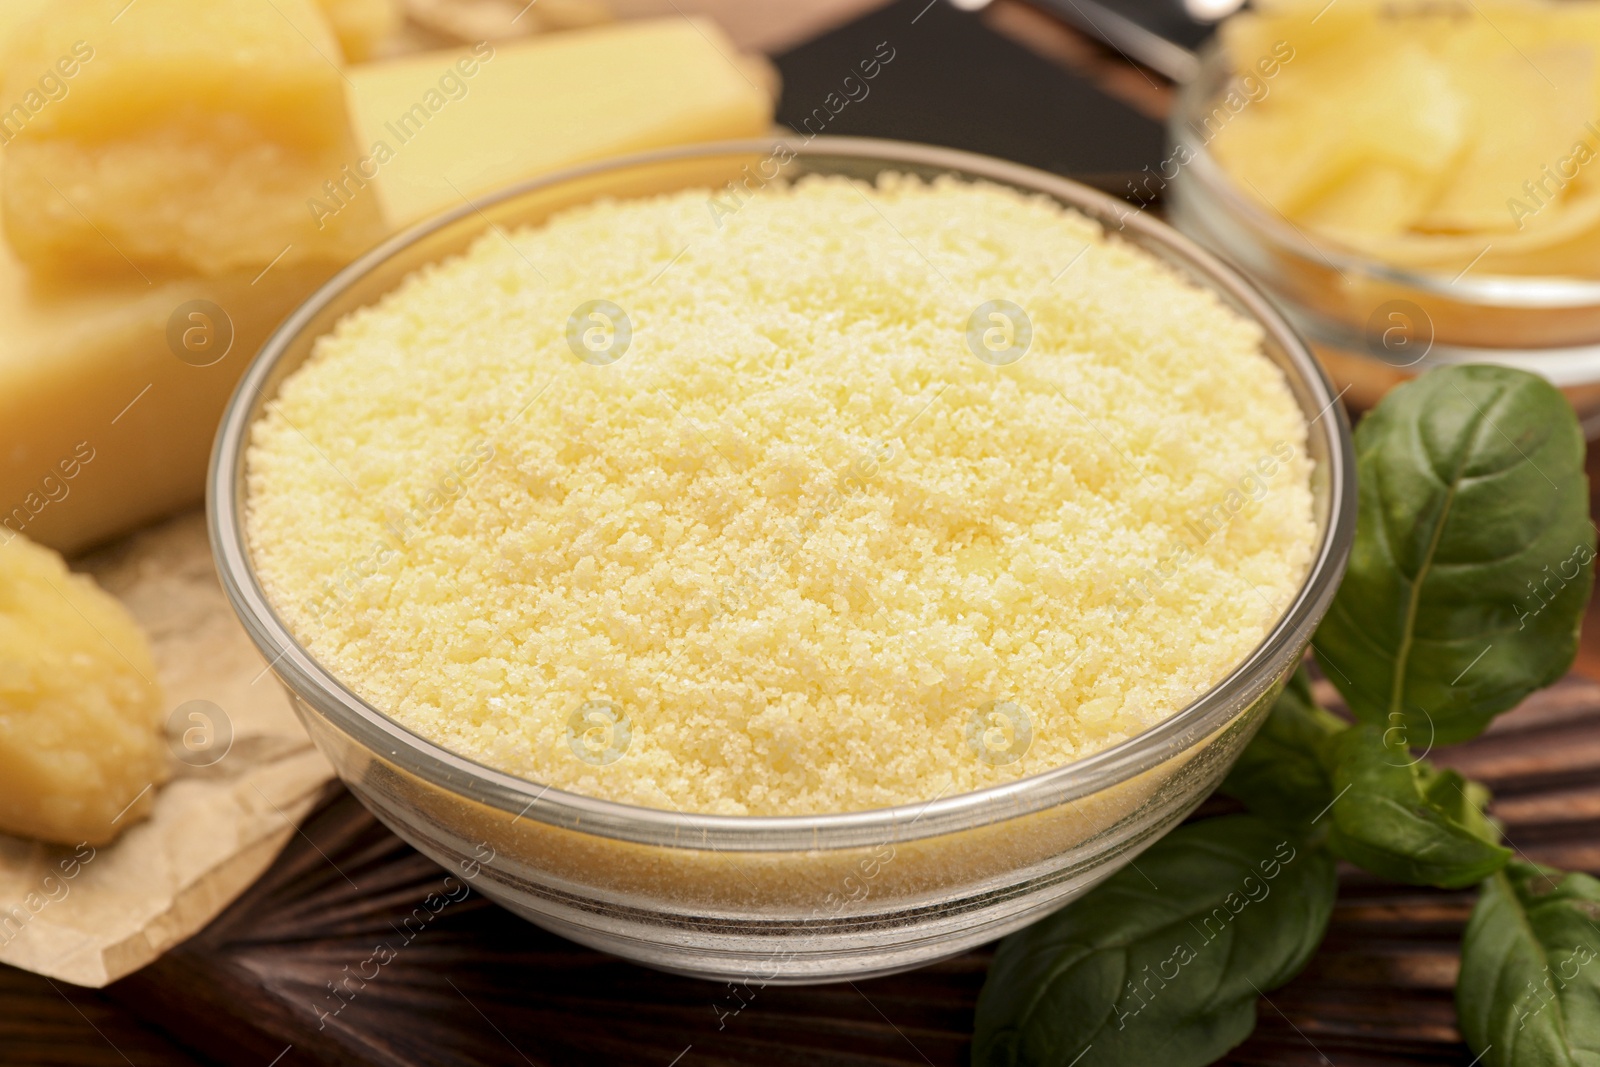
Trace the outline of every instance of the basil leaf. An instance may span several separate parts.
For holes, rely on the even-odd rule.
[[[1395,726],[1387,730],[1361,724],[1340,735],[1329,747],[1337,799],[1332,803],[1329,845],[1339,856],[1377,875],[1399,882],[1454,888],[1469,887],[1503,867],[1511,852],[1481,834],[1486,824],[1480,811],[1469,817],[1457,803],[1441,804],[1439,796],[1446,791],[1465,790],[1465,780],[1450,772],[1437,773],[1412,758]],[[1474,806],[1472,798],[1463,795],[1461,803]],[[1487,790],[1477,795],[1486,801]]]
[[[1426,801],[1441,811],[1453,822],[1472,833],[1476,838],[1498,846],[1501,840],[1500,828],[1484,813],[1491,796],[1489,789],[1481,783],[1466,778],[1454,770],[1437,771],[1424,762],[1418,765],[1419,781]]]
[[[1318,658],[1358,720],[1385,725],[1403,724],[1413,739],[1449,743],[1474,738],[1495,715],[1564,675],[1576,653],[1579,623],[1593,582],[1595,531],[1589,520],[1583,436],[1568,403],[1554,386],[1531,374],[1498,366],[1472,365],[1437,369],[1393,390],[1361,423],[1355,435],[1359,497],[1357,532],[1346,575],[1315,640]]]
[[[1075,903],[1002,942],[978,1002],[973,1067],[1068,1067],[1091,1049],[1094,1067],[1191,1067],[1210,1064],[1252,1032],[1259,995],[1287,981],[1305,965],[1324,935],[1337,889],[1335,865],[1325,851],[1308,847],[1302,839],[1251,815],[1236,814],[1181,826]]]
[[[1289,826],[1306,827],[1329,807],[1335,792],[1322,753],[1328,741],[1346,728],[1348,723],[1316,705],[1308,676],[1303,668],[1295,672],[1258,731],[1238,759],[1218,791],[1242,801],[1256,816]]]
[[[1593,1067],[1600,1062],[1600,907],[1600,882],[1586,874],[1562,872],[1517,860],[1486,882],[1466,929],[1456,999],[1462,1034],[1486,1067]]]

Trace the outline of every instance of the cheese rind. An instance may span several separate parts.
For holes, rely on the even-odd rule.
[[[148,814],[154,790],[166,777],[162,700],[148,643],[125,608],[86,577],[70,574],[58,554],[14,535],[0,545],[0,830],[67,845],[103,845]]]

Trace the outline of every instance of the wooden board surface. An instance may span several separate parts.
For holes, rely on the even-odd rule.
[[[379,940],[400,944],[393,925],[441,885],[442,871],[394,837],[341,789],[320,809],[263,879],[207,930],[144,971],[99,993],[56,986],[16,971],[0,975],[0,1061],[33,1063],[234,1064],[556,1065],[601,1063],[655,1067],[966,1064],[973,1008],[991,953],[987,948],[908,974],[852,984],[756,990],[739,1013],[721,1019],[735,1003],[722,985],[655,973],[577,946],[519,920],[476,894],[448,907],[342,1008],[326,986],[363,967]],[[1473,894],[1394,886],[1347,868],[1328,939],[1304,974],[1261,1002],[1257,1033],[1224,1062],[1239,1065],[1386,1067],[1403,1064],[1469,1064],[1472,1058],[1455,1034],[1452,995],[1460,934]],[[1533,860],[1600,873],[1600,684],[1575,675],[1502,718],[1479,740],[1434,754],[1436,759],[1490,784],[1512,845]],[[68,1034],[98,1042],[98,1058],[61,1055]]]

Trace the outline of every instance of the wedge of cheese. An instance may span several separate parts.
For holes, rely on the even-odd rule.
[[[88,286],[32,278],[13,255],[0,250],[0,454],[0,541],[17,532],[63,551],[75,551],[200,500],[211,441],[222,409],[244,367],[277,322],[338,268],[338,263],[278,265],[255,281],[247,274],[146,284],[137,277]]]
[[[362,66],[350,71],[357,137],[366,150],[347,172],[359,180],[369,174],[390,225],[402,226],[464,203],[462,198],[567,165],[671,144],[765,135],[772,123],[771,79],[764,61],[743,56],[711,21],[674,17],[620,24],[509,43],[485,44],[453,55],[432,53]],[[360,201],[362,190],[353,182],[325,203],[329,210]]]
[[[33,105],[8,144],[3,186],[6,237],[18,255],[36,269],[74,275],[89,267],[114,272],[188,271],[217,275],[286,262],[354,255],[381,237],[382,223],[375,205],[357,205],[328,222],[310,218],[303,205],[355,152],[346,111],[342,51],[321,9],[308,0],[63,0],[25,30],[7,61],[6,98],[29,101],[35,70],[48,70],[64,56],[73,63],[62,93]]]
[[[143,279],[126,268],[95,280],[41,276],[0,246],[0,526],[61,550],[80,550],[201,499],[208,455],[220,413],[241,371],[275,325],[343,262],[334,260],[281,261],[266,270],[235,270],[209,277]],[[770,127],[772,104],[761,65],[737,57],[713,26],[675,20],[575,31],[525,44],[495,46],[491,57],[466,52],[434,53],[350,70],[356,113],[369,146],[388,123],[420,104],[429,118],[402,143],[392,135],[394,154],[364,187],[348,181],[345,195],[381,204],[395,227],[461,202],[451,184],[468,196],[596,157],[684,142],[760,135]],[[224,312],[232,330],[232,345],[223,356],[211,347],[224,323],[203,301]],[[354,211],[323,191],[323,211]],[[441,82],[447,73],[461,82],[464,94]],[[468,57],[478,59],[474,74],[462,73]]]

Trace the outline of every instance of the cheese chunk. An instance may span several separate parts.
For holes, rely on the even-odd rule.
[[[1463,4],[1393,4],[1386,0],[1265,0],[1224,22],[1219,34],[1249,99],[1231,122],[1209,125],[1203,138],[1245,195],[1258,198],[1310,234],[1390,264],[1455,277],[1470,264],[1474,274],[1600,276],[1600,92],[1600,4],[1517,0],[1484,0]],[[1260,67],[1258,57],[1270,55],[1276,62]]]
[[[1336,62],[1298,52],[1282,66],[1269,95],[1245,108],[1237,121],[1221,126],[1213,146],[1217,157],[1253,191],[1290,217],[1300,217],[1310,206],[1368,168],[1397,170],[1422,191],[1410,214],[1426,205],[1439,181],[1438,172],[1455,158],[1466,135],[1468,117],[1446,68],[1422,47],[1404,38],[1377,42],[1354,56],[1339,54]],[[1384,78],[1397,97],[1367,93],[1365,87]],[[1393,107],[1394,98],[1405,99],[1407,107]]]
[[[63,844],[104,844],[148,813],[156,786],[166,778],[162,700],[148,643],[124,607],[87,577],[70,574],[58,554],[18,536],[0,544],[0,830]]]
[[[253,274],[166,281],[150,286],[138,278],[108,279],[89,285],[34,278],[0,245],[0,446],[0,542],[19,532],[64,551],[76,551],[200,500],[216,421],[242,370],[276,324],[338,267],[332,262],[275,266],[252,284]],[[212,338],[184,333],[204,322],[188,318],[200,300],[221,307],[228,321],[211,322]],[[223,340],[231,322],[232,342],[223,356],[215,346]],[[167,338],[175,317],[179,320],[176,350]]]
[[[41,277],[0,246],[0,538],[17,532],[64,551],[80,550],[202,499],[207,460],[219,415],[242,370],[278,322],[338,268],[342,260],[281,261],[263,273],[257,268],[200,278],[145,280],[126,268],[91,282]],[[465,98],[450,101],[378,174],[376,190],[351,187],[369,205],[383,198],[400,224],[459,201],[446,178],[469,196],[607,153],[763,133],[770,122],[771,98],[753,87],[685,22],[674,20],[640,27],[579,31],[529,45],[499,46],[468,78],[459,65],[473,53],[436,53],[352,70],[360,114],[398,114],[398,101],[419,102],[448,70],[469,87]],[[201,299],[221,307],[233,325],[232,349],[208,366],[206,354],[181,351],[168,337],[176,312]],[[205,324],[179,315],[178,337]],[[347,210],[325,194],[323,210]],[[748,71],[759,85],[763,71],[756,65]],[[557,78],[533,69],[566,71]],[[295,210],[313,217],[302,199]],[[81,449],[93,459],[73,462]]]
[[[367,174],[392,225],[406,225],[463,203],[463,199],[559,167],[612,155],[687,142],[765,135],[772,123],[772,101],[762,63],[742,56],[711,21],[672,18],[612,25],[512,43],[486,44],[453,55],[433,53],[362,66],[351,71],[357,137],[365,150],[347,172],[345,188],[325,199],[323,210],[340,213],[368,198]]]
[[[1516,232],[1518,219],[1507,207],[1508,199],[1524,194],[1522,182],[1542,175],[1539,168],[1568,154],[1592,117],[1600,91],[1595,47],[1564,41],[1518,52],[1506,48],[1492,26],[1473,24],[1474,33],[1453,39],[1454,61],[1473,76],[1458,79],[1463,98],[1473,116],[1469,146],[1457,162],[1451,181],[1416,228],[1425,232],[1462,233]]]
[[[118,272],[192,271],[208,275],[360,252],[382,234],[376,205],[359,205],[331,220],[316,220],[304,204],[353,154],[338,43],[313,0],[94,0],[63,0],[26,32],[9,58],[5,97],[23,101],[29,113],[8,144],[3,189],[7,237],[18,254],[34,268],[75,274],[90,266]],[[34,78],[63,60],[63,93],[39,100]]]

